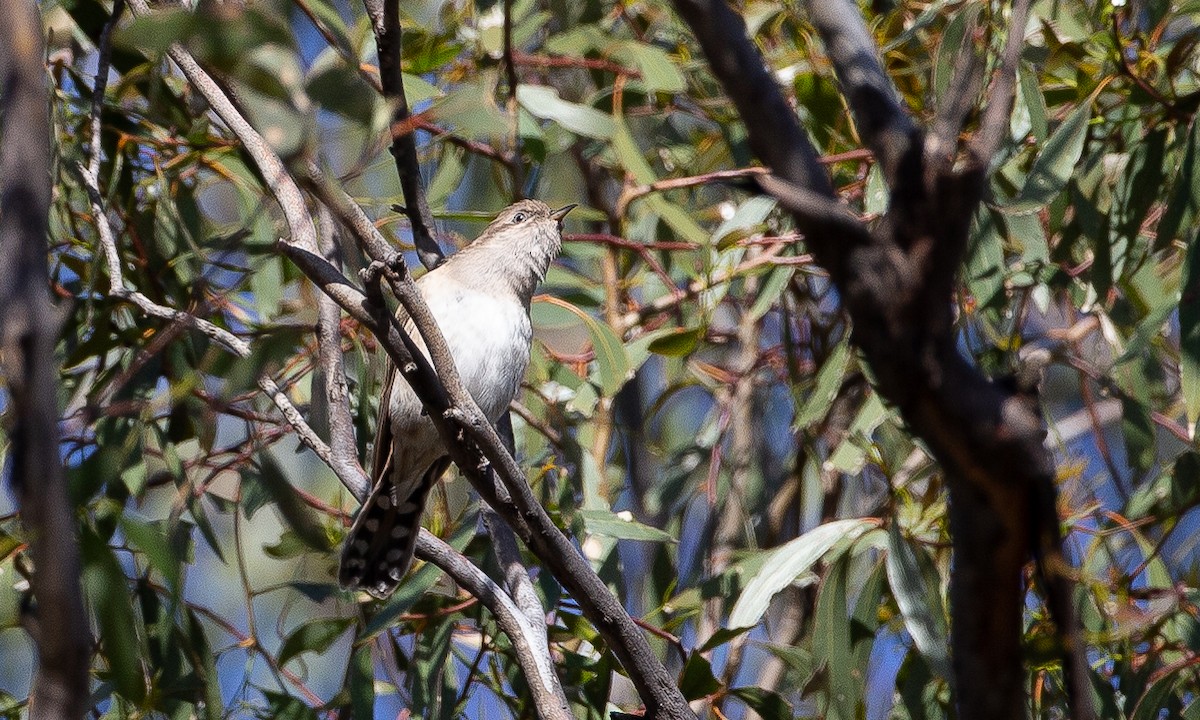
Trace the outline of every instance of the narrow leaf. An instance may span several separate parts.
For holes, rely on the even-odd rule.
[[[903,537],[897,524],[893,521],[888,528],[888,551],[886,564],[888,580],[907,629],[916,646],[935,673],[948,680],[952,677],[948,649],[948,636],[938,574],[930,558],[921,550],[915,547]]]
[[[852,540],[876,524],[871,519],[849,519],[834,521],[820,526],[773,550],[755,575],[750,580],[735,604],[728,622],[730,628],[754,626],[761,620],[775,594],[787,586],[803,573],[808,571],[832,548],[841,540]]]

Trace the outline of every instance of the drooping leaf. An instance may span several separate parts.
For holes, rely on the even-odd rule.
[[[852,540],[876,524],[871,519],[848,519],[826,523],[771,551],[757,573],[749,580],[734,606],[728,622],[730,628],[749,627],[757,624],[766,612],[772,597],[802,574],[808,571],[840,542]]]
[[[588,137],[604,140],[613,137],[614,127],[611,116],[592,107],[563,100],[555,89],[547,86],[521,84],[517,91],[517,101],[534,116],[556,122],[571,132]]]
[[[888,529],[887,577],[894,597],[903,616],[905,626],[922,655],[937,674],[948,681],[952,678],[949,656],[949,639],[937,570],[927,555],[903,536],[896,522],[891,522]]]
[[[1073,173],[1082,153],[1091,111],[1091,105],[1085,102],[1067,117],[1052,134],[1038,154],[1022,188],[1015,199],[1002,208],[1009,213],[1026,213],[1035,211],[1045,206],[1063,190]]]
[[[1200,417],[1200,232],[1188,246],[1184,262],[1181,292],[1179,300],[1180,346],[1180,372],[1184,402],[1189,428],[1194,428]]]
[[[304,652],[323,653],[338,639],[353,622],[353,618],[329,618],[313,620],[303,624],[291,632],[283,642],[277,656],[277,662],[281,667],[286,665],[288,661]]]

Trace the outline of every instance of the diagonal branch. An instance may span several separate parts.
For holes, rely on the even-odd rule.
[[[1021,54],[1023,48],[1030,4],[1030,0],[1014,0],[1012,7],[1007,40],[1001,64],[997,71],[990,91],[988,104],[984,111],[979,130],[971,144],[971,149],[976,163],[986,169],[1007,134],[1007,129],[1013,106]]]
[[[762,133],[751,133],[749,140],[752,151],[775,173],[799,186],[832,198],[833,187],[816,151],[796,120],[794,112],[781,93],[759,54],[746,39],[746,27],[742,18],[731,10],[724,0],[675,0],[674,4],[679,14],[691,28],[709,61],[711,68],[747,126],[759,129]]]
[[[857,4],[851,0],[819,0],[806,3],[807,12],[822,38],[826,53],[834,68],[852,112],[860,135],[879,161],[889,187],[895,188],[900,177],[901,165],[912,149],[919,132],[908,111],[901,103],[890,79],[884,71],[878,56],[878,49],[870,35]]]

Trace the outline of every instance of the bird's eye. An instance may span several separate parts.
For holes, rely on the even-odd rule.
[[[512,220],[512,224],[517,224],[522,222],[526,219],[526,215],[522,212],[518,212],[513,215]]]

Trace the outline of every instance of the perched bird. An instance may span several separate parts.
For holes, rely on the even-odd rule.
[[[490,421],[497,422],[516,395],[530,360],[532,333],[530,305],[535,288],[561,250],[562,219],[575,205],[553,210],[539,200],[521,200],[502,211],[476,240],[415,282],[443,334],[463,384]],[[420,521],[429,491],[451,463],[445,447],[415,394],[389,361],[376,432],[372,470],[374,486],[344,541],[338,579],[344,588],[362,588],[380,599],[392,594],[411,564]],[[401,310],[401,321],[427,357],[428,353],[412,323]]]

